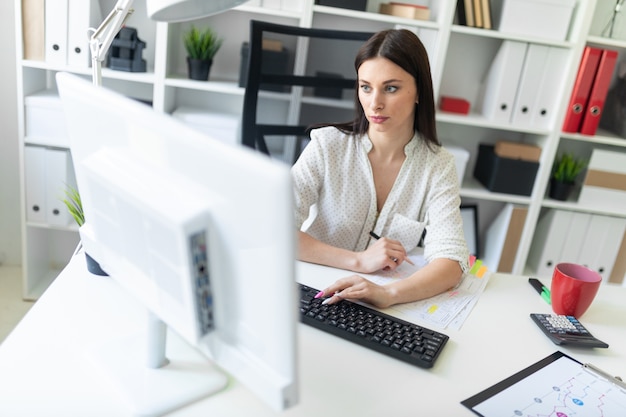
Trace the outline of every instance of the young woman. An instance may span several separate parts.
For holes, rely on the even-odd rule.
[[[318,297],[328,297],[327,302],[333,303],[343,299],[358,299],[382,308],[395,304],[427,298],[454,287],[468,268],[468,251],[464,236],[460,211],[459,187],[453,156],[442,147],[436,135],[434,96],[427,53],[417,36],[408,30],[386,30],[376,34],[360,48],[355,60],[357,74],[356,117],[352,122],[324,126],[311,130],[311,140],[292,169],[296,195],[296,220],[299,228],[308,217],[310,208],[316,206],[317,215],[306,231],[299,231],[299,260],[370,274],[381,269],[394,269],[407,260],[407,252],[416,247],[425,231],[424,252],[427,265],[409,277],[384,286],[378,285],[356,274],[340,279],[319,293]]]

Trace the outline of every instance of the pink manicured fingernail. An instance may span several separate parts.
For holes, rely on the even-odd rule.
[[[320,298],[324,296],[324,291],[319,291],[315,296],[314,298],[316,299]]]

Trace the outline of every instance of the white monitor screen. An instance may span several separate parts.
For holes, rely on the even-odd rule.
[[[158,113],[148,106],[69,74],[59,73],[56,80],[66,116],[78,188],[82,199],[86,222],[80,229],[81,239],[87,253],[99,262],[101,267],[170,328],[275,409],[287,408],[297,403],[296,352],[297,294],[295,274],[295,232],[292,207],[293,191],[288,166],[243,147],[226,145],[188,127],[168,115]]]

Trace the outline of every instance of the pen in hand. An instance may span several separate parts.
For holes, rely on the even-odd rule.
[[[377,240],[379,240],[381,237],[373,231],[370,231],[369,234],[371,237]],[[405,258],[405,261],[414,266],[415,265],[407,255]],[[391,259],[395,262],[397,262],[397,258],[393,258]]]

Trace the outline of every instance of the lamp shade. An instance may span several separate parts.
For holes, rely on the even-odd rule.
[[[204,17],[222,12],[244,3],[249,0],[146,0],[147,13],[150,18],[157,21],[165,21],[169,22],[184,21]]]

